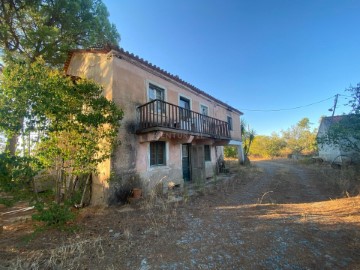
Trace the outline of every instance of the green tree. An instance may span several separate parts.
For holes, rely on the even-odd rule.
[[[96,171],[97,165],[108,158],[116,141],[119,122],[122,118],[122,111],[117,108],[115,104],[102,96],[102,88],[90,81],[81,79],[74,81],[59,71],[46,66],[42,58],[34,62],[27,62],[13,63],[5,68],[0,86],[0,103],[0,130],[4,132],[9,136],[15,133],[26,134],[37,134],[40,139],[30,155],[44,167],[57,171],[58,178],[57,193],[59,201],[61,188],[71,187],[70,183],[78,176]],[[24,118],[24,126],[19,125],[19,118]]]
[[[346,91],[350,92],[351,98],[347,105],[351,108],[349,114],[341,118],[340,121],[333,123],[330,127],[326,135],[318,139],[318,144],[328,144],[341,145],[343,150],[357,153],[360,157],[360,83],[354,87],[350,86]]]
[[[282,155],[282,150],[286,147],[286,143],[283,138],[281,138],[278,134],[274,133],[270,136],[266,136],[260,135],[255,137],[252,147],[250,151],[250,155],[253,156],[261,157],[270,158],[278,157]]]
[[[106,7],[100,0],[8,0],[0,2],[0,52],[6,66],[8,66],[20,59],[30,62],[34,62],[38,57],[42,57],[48,65],[59,67],[64,64],[65,60],[70,49],[83,48],[109,43],[117,45],[120,37],[114,25],[108,21],[109,14]],[[7,150],[11,155],[15,155],[18,139],[19,132],[13,131],[11,137],[7,136]],[[11,118],[17,118],[17,122],[12,121],[13,129],[11,130],[22,129],[25,124],[24,122],[25,118],[18,115],[23,115],[28,112],[20,112],[20,107],[17,112]],[[20,95],[17,93],[12,96],[17,96],[21,100],[11,100],[15,103],[31,103],[32,96],[25,95]],[[31,100],[24,100],[29,97]]]
[[[241,123],[241,131],[243,146],[245,159],[247,159],[250,149],[255,137],[256,133],[254,129],[250,129],[249,125],[247,124],[245,120],[242,120]],[[247,128],[245,127],[248,126]]]
[[[257,136],[256,136],[252,144],[252,146],[250,150],[249,155],[255,157],[270,157],[269,153],[267,151],[267,145],[269,144],[270,138],[271,137],[263,135],[259,135]]]
[[[285,131],[282,131],[282,136],[286,143],[287,147],[291,153],[305,154],[314,152],[316,149],[316,130],[311,131],[309,118],[303,118],[296,124],[298,125],[293,126]]]
[[[286,147],[286,143],[284,139],[279,136],[278,134],[274,133],[270,136],[268,146],[267,144],[266,150],[269,156],[273,158],[274,157],[280,157],[282,154],[282,150]]]
[[[227,158],[237,158],[238,156],[238,151],[237,146],[233,146],[229,145],[228,146],[224,146],[224,157]]]
[[[20,55],[34,62],[37,57],[42,56],[45,61],[53,65],[62,65],[66,59],[68,51],[75,48],[82,48],[107,43],[118,44],[120,37],[114,25],[108,21],[109,14],[106,7],[101,0],[9,0],[0,2],[0,49],[7,57],[11,57]]]
[[[358,83],[356,87],[350,86],[346,91],[350,92],[351,98],[348,103],[347,105],[351,107],[350,114],[360,114],[360,83]]]

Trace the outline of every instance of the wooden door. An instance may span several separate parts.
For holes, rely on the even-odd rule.
[[[191,179],[194,181],[204,181],[205,179],[205,167],[204,150],[204,146],[202,145],[191,145],[191,170],[192,174],[191,175]]]

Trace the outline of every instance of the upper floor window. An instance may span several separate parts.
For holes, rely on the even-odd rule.
[[[205,161],[211,161],[211,150],[210,145],[204,145],[204,155]]]
[[[164,89],[161,88],[157,86],[150,83],[149,86],[149,92],[148,97],[149,95],[149,101],[156,100],[154,99],[164,100]]]
[[[229,130],[233,130],[233,126],[232,117],[228,116],[227,117],[227,122],[229,126]]]
[[[180,96],[179,102],[179,106],[182,108],[190,110],[190,101],[189,99],[182,96]]]
[[[200,113],[204,115],[208,116],[208,107],[204,105],[200,105]]]
[[[157,141],[155,142],[150,142],[150,166],[153,166],[166,165],[166,143],[163,141]]]
[[[180,96],[179,103],[179,107],[181,107],[180,112],[180,116],[182,119],[186,119],[190,117],[191,116],[190,107],[190,99],[188,99],[182,96]]]
[[[159,87],[155,85],[150,83],[149,85],[149,89],[148,93],[149,101],[157,100],[161,100],[164,101],[165,91],[164,89]],[[163,113],[165,110],[165,105],[164,103],[159,101],[155,101],[155,104],[152,105],[155,107],[151,107],[151,110],[159,113]]]

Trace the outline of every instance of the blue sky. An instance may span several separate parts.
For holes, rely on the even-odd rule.
[[[270,134],[294,125],[305,116],[317,127],[320,116],[332,114],[327,110],[333,106],[335,94],[349,95],[343,89],[360,82],[360,1],[327,1],[265,0],[261,1],[219,0],[183,0],[179,1],[161,0],[103,0],[110,13],[110,21],[114,23],[121,35],[121,47],[147,60],[244,112],[243,117],[258,134]],[[301,109],[272,112],[266,111],[249,111],[248,109],[262,110],[291,108],[327,100]],[[344,97],[340,95],[336,115],[350,110],[342,105],[347,102]]]

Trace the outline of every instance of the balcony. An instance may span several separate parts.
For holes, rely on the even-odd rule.
[[[230,140],[230,133],[228,123],[224,121],[201,114],[158,99],[147,103],[138,107],[138,111],[139,123],[137,133],[144,133],[154,131],[162,131],[184,133],[192,135],[218,139]]]

